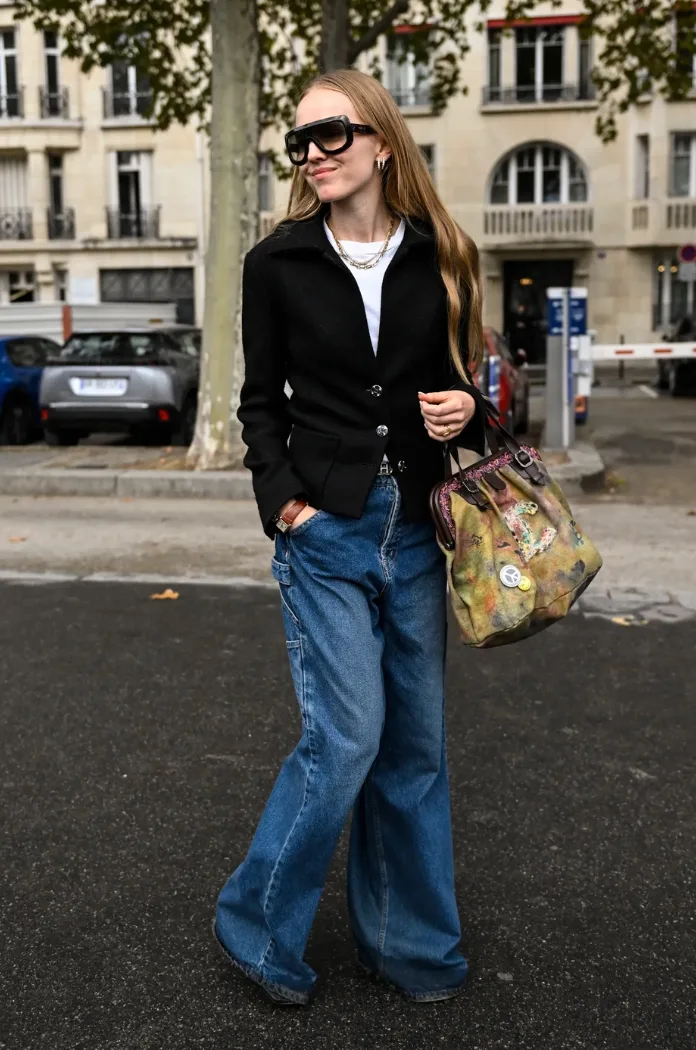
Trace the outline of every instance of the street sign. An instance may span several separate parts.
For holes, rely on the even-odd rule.
[[[685,244],[679,249],[678,258],[681,263],[696,263],[696,245],[692,244]]]
[[[551,295],[552,292],[563,291],[559,289],[547,289],[547,334],[555,336],[558,335],[563,335],[563,299],[562,295],[556,297]]]
[[[568,322],[568,336],[583,336],[587,334],[587,289],[578,287],[567,289],[555,288],[547,288],[547,335],[563,335],[563,301],[566,290],[569,294],[568,309],[569,313]]]
[[[696,280],[696,261],[680,261],[677,275],[679,280],[685,282],[692,282]]]

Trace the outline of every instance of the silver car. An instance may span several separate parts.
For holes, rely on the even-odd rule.
[[[51,445],[74,445],[92,432],[125,432],[141,440],[159,439],[164,443],[190,445],[195,427],[200,364],[200,333],[198,329],[179,327],[163,329],[138,329],[76,333],[69,337],[57,357],[50,359],[42,375],[39,397],[42,424],[47,443]]]

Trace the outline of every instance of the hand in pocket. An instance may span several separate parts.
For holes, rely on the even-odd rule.
[[[294,520],[288,531],[291,532],[298,526],[313,517],[319,510],[308,505],[306,505]]]

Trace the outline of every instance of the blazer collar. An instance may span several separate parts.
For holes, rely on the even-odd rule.
[[[298,250],[315,250],[325,253],[335,254],[325,232],[323,221],[329,209],[327,205],[323,205],[317,214],[308,219],[290,222],[284,222],[268,237],[267,250],[274,254]],[[403,241],[399,247],[399,254],[417,245],[433,245],[435,239],[432,225],[428,221],[415,218],[407,218]]]

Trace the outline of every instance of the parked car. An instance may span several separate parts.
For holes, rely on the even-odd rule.
[[[696,392],[696,360],[677,358],[672,360],[658,360],[657,365],[657,385],[659,389],[668,390],[673,397]],[[686,316],[668,332],[663,334],[664,340],[671,343],[688,342],[696,344],[696,332],[691,318]]]
[[[92,432],[122,432],[147,440],[153,437],[165,443],[190,445],[195,427],[200,366],[200,330],[185,326],[73,333],[44,371],[40,389],[41,416],[46,440],[51,445],[73,445]]]
[[[484,393],[498,405],[500,422],[513,433],[525,433],[529,427],[529,407],[530,385],[527,367],[527,356],[524,350],[520,349],[513,355],[503,337],[494,328],[486,327],[484,331],[484,353],[477,377],[478,384]]]
[[[0,337],[0,445],[24,445],[40,435],[39,393],[40,381],[46,360],[60,351],[60,344],[44,337],[19,335]]]

